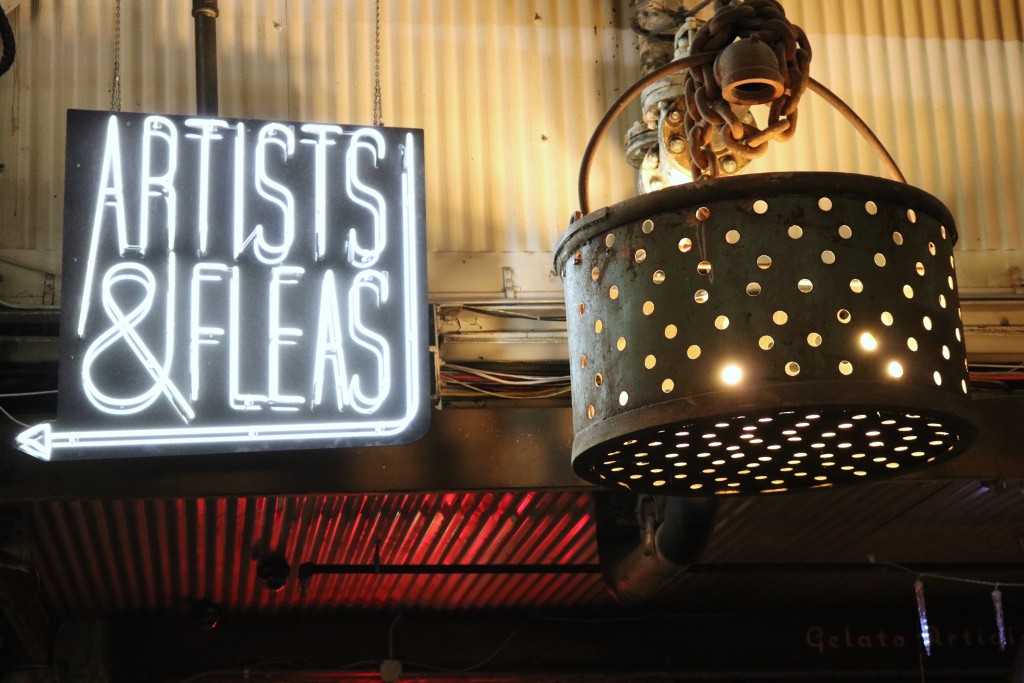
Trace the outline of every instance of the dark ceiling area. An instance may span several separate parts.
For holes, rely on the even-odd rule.
[[[528,420],[557,442],[566,409],[440,411],[424,444],[427,451],[457,432],[470,446],[434,459],[445,466],[435,492],[217,494],[225,479],[213,467],[191,479],[203,496],[178,496],[175,470],[192,466],[193,458],[30,464],[21,453],[4,451],[6,558],[0,571],[5,621],[4,660],[15,676],[56,669],[67,677],[24,680],[381,680],[381,666],[402,666],[403,680],[725,680],[818,678],[828,680],[1007,680],[1021,628],[1019,586],[1024,584],[1024,496],[997,448],[987,441],[947,466],[909,478],[813,492],[719,498],[707,547],[690,564],[674,567],[647,598],[627,604],[612,591],[615,558],[604,539],[613,532],[642,549],[646,516],[636,497],[567,483],[559,487],[525,487],[534,476],[567,460],[520,447],[520,468],[492,474],[490,490],[471,490],[472,458],[502,457],[507,431]],[[280,479],[304,487],[335,474],[324,463],[371,456],[333,452]],[[57,480],[75,480],[66,496],[34,497],[32,467],[42,465]],[[913,583],[920,578],[924,587],[933,643],[930,657],[923,652]],[[991,593],[998,583],[1002,591],[1007,649],[1001,651]],[[1009,399],[991,402],[993,420],[1019,407]],[[272,489],[274,480],[256,477],[235,485]],[[283,453],[250,468],[258,470],[298,454]],[[379,480],[400,487],[408,473]],[[100,671],[99,678],[73,678],[85,670]],[[430,455],[407,450],[402,454],[430,462]]]

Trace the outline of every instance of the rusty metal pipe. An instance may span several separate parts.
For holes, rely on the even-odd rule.
[[[195,21],[195,51],[196,75],[197,114],[201,116],[214,116],[219,113],[216,29],[216,20],[219,14],[218,0],[193,0],[192,14]]]
[[[617,523],[611,506],[629,499],[606,496],[595,498],[598,516],[598,539],[601,567],[606,583],[618,599],[625,604],[642,604],[653,598],[672,581],[682,574],[701,557],[712,535],[717,512],[717,499],[671,497],[665,498],[661,522],[654,528],[645,530],[639,543],[628,542],[630,529],[621,525],[621,511],[618,529],[612,527]]]

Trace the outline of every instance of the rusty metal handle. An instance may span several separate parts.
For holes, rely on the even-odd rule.
[[[838,111],[851,123],[877,154],[893,179],[904,184],[907,182],[896,162],[887,149],[872,130],[846,102],[822,84],[811,77],[809,83],[809,89],[823,99]]]
[[[579,176],[578,187],[580,210],[583,214],[589,213],[589,179],[595,151],[600,142],[616,119],[629,104],[649,85],[669,75],[690,67],[712,63],[718,52],[706,52],[692,55],[672,61],[646,75],[622,93],[605,114],[595,129],[587,145],[582,158]]]
[[[578,188],[580,211],[584,215],[590,212],[589,199],[589,179],[595,151],[601,140],[614,121],[642,90],[652,83],[678,71],[713,61],[717,53],[709,52],[690,56],[673,61],[652,72],[626,90],[609,109],[595,129],[584,152],[580,169]],[[907,183],[905,177],[888,150],[871,129],[847,103],[817,80],[809,78],[808,88],[823,99],[843,115],[855,128],[874,150],[893,179],[902,183]]]

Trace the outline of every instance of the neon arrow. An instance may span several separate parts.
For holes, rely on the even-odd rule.
[[[168,445],[201,446],[229,443],[245,444],[270,443],[285,441],[298,444],[320,441],[365,437],[388,437],[403,433],[416,418],[415,394],[408,391],[406,415],[396,420],[364,421],[294,424],[276,426],[260,425],[245,425],[214,427],[189,427],[122,430],[79,430],[59,431],[49,422],[40,423],[17,435],[16,442],[19,449],[44,461],[64,459],[56,456],[56,451],[65,450],[80,452],[71,459],[97,457],[80,453],[85,450]],[[421,435],[409,433],[409,441]]]

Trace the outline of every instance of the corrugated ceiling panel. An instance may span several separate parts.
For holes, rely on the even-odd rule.
[[[731,501],[722,511],[705,560],[709,562],[792,563],[811,562],[864,563],[869,555],[880,561],[954,562],[969,558],[985,558],[985,562],[1019,562],[1022,553],[1019,538],[1023,530],[1018,522],[1024,514],[1024,499],[1016,490],[1002,491],[973,482],[949,483],[921,482],[880,482],[872,484],[792,495]]]
[[[627,19],[619,11],[628,1],[569,3],[547,0],[494,3],[435,0],[413,3],[394,0],[382,3],[380,74],[384,123],[426,129],[429,249],[436,251],[548,251],[575,204],[575,171],[592,123],[637,70]],[[114,0],[76,0],[72,2],[24,2],[12,15],[20,42],[14,77],[1,83],[0,152],[8,160],[0,200],[0,248],[59,250],[63,167],[64,111],[69,108],[110,108],[113,73],[115,8]],[[350,1],[222,0],[217,24],[221,115],[233,117],[372,123],[374,96],[374,3]],[[193,24],[187,1],[122,2],[120,59],[123,109],[187,114],[194,111]],[[599,165],[598,179],[611,176],[627,196],[631,173],[609,149]]]
[[[35,508],[33,561],[39,572],[44,594],[55,614],[76,615],[162,610],[182,611],[204,597],[228,609],[267,612],[345,608],[364,609],[416,608],[450,610],[455,609],[608,604],[609,598],[598,575],[558,572],[512,575],[384,575],[372,573],[313,576],[304,595],[295,576],[300,563],[438,565],[479,564],[592,564],[597,562],[590,496],[577,493],[486,493],[374,496],[303,496],[297,497],[147,501],[75,501],[42,503]],[[280,593],[266,590],[256,576],[257,559],[275,552],[292,564],[291,579]]]
[[[787,0],[787,15],[807,31],[814,50],[812,75],[850,103],[889,148],[910,183],[931,192],[948,205],[956,219],[960,235],[958,263],[960,286],[968,288],[1009,287],[1008,267],[1024,265],[1021,225],[1024,221],[1024,203],[1018,190],[1024,183],[1024,93],[1018,84],[1024,81],[1024,10],[1019,0],[917,0],[849,2],[810,0]],[[762,161],[774,170],[839,170],[885,176],[884,168],[849,124],[817,97],[808,95],[801,107],[800,130],[792,143],[774,146]]]
[[[383,1],[380,85],[385,123],[426,129],[429,249],[436,253],[471,253],[489,257],[484,264],[433,259],[431,290],[467,291],[449,283],[488,280],[481,288],[500,292],[500,263],[517,264],[517,284],[559,293],[559,281],[546,278],[547,255],[576,202],[575,175],[587,137],[606,107],[639,73],[628,22],[628,0],[570,3],[554,0],[481,3],[462,0]],[[945,200],[959,221],[961,285],[968,287],[1008,287],[1008,266],[1021,265],[1024,169],[1024,90],[1024,33],[1020,0],[868,0],[786,0],[789,15],[808,30],[816,53],[812,73],[851,103],[887,142],[911,181]],[[12,13],[19,40],[19,58],[12,73],[0,83],[0,154],[6,167],[0,181],[0,250],[41,250],[58,263],[61,219],[64,112],[68,107],[109,108],[113,68],[114,0],[24,1]],[[222,0],[218,31],[222,114],[228,116],[370,123],[373,109],[373,3],[336,0]],[[122,2],[122,79],[124,109],[184,113],[195,111],[192,21],[186,1]],[[852,129],[823,103],[807,97],[796,141],[774,147],[754,169],[833,169],[881,174],[882,168]],[[621,158],[621,134],[635,116],[627,115],[599,152],[591,191],[596,205],[631,195],[631,172]]]

